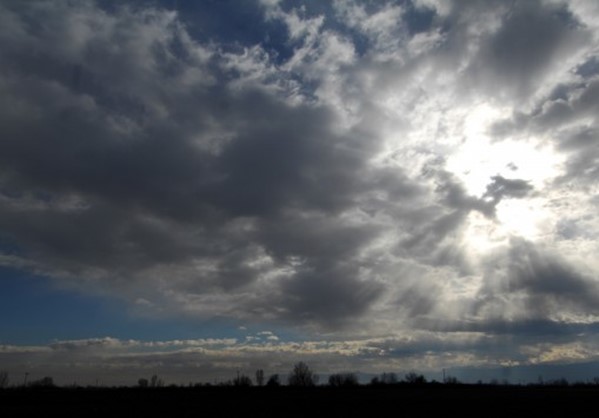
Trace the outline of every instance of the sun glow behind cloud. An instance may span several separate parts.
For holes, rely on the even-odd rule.
[[[465,240],[475,253],[484,253],[503,245],[508,245],[510,237],[517,236],[533,241],[540,239],[552,229],[553,215],[548,208],[545,188],[550,186],[552,181],[563,172],[562,165],[565,158],[545,142],[533,137],[517,138],[510,137],[499,139],[493,138],[492,129],[494,124],[509,117],[510,109],[500,109],[485,103],[461,112],[464,116],[462,125],[456,123],[453,152],[447,157],[447,169],[461,180],[468,194],[491,203],[493,197],[488,195],[488,187],[496,175],[506,179],[517,179],[526,181],[534,189],[529,195],[516,198],[504,196],[495,208],[495,215],[492,219],[475,212],[469,215],[465,236]]]
[[[499,175],[508,178],[517,178],[529,181],[535,188],[542,188],[559,174],[563,158],[544,142],[533,137],[496,139],[491,136],[490,130],[494,123],[510,116],[507,110],[499,110],[484,104],[466,112],[463,130],[458,131],[455,140],[455,152],[447,158],[447,168],[462,180],[469,194],[479,197],[483,196],[492,177]]]

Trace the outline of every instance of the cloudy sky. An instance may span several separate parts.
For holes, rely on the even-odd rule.
[[[305,360],[320,374],[342,371],[369,373],[417,370],[437,377],[442,369],[546,366],[599,361],[599,194],[599,3],[593,1],[357,1],[218,1],[0,0],[0,369],[7,369],[16,384],[27,371],[33,378],[51,374],[59,382],[134,384],[139,377],[159,373],[167,382],[218,381],[263,367],[266,374],[287,372],[295,361]]]

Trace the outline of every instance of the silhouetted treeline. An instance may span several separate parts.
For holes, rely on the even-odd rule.
[[[243,387],[210,385],[188,386],[165,385],[161,387],[124,387],[120,388],[67,386],[50,388],[14,386],[0,390],[0,417],[17,417],[51,415],[91,417],[166,417],[170,416],[185,417],[209,416],[222,417],[234,416],[287,417],[365,417],[386,414],[409,415],[415,410],[417,416],[452,415],[456,414],[462,418],[471,414],[478,416],[513,416],[515,411],[538,415],[539,411],[550,411],[549,416],[575,416],[589,411],[589,406],[594,406],[599,395],[599,385],[594,384],[561,386],[539,385],[444,384],[434,381],[421,384],[409,384],[403,378],[394,384],[372,385],[368,384],[331,387],[327,384],[305,387],[284,385],[280,387]]]
[[[319,377],[305,362],[298,362],[292,368],[284,384],[278,374],[272,374],[266,379],[264,370],[260,369],[255,371],[255,381],[248,375],[238,371],[235,377],[224,381],[212,383],[190,383],[186,385],[169,384],[168,388],[230,387],[243,388],[256,387],[273,388],[284,386],[299,388],[324,387],[338,388],[359,387],[404,386],[481,386],[496,387],[500,386],[555,387],[599,387],[599,376],[583,383],[579,381],[571,383],[565,378],[543,380],[540,376],[538,381],[525,384],[515,384],[505,380],[501,381],[494,379],[488,382],[463,383],[455,376],[444,376],[442,381],[429,380],[422,374],[413,371],[406,374],[401,378],[395,372],[386,372],[371,378],[369,383],[360,383],[358,375],[350,372],[330,374],[326,382],[319,384]],[[9,372],[0,369],[0,389],[17,388],[56,388],[57,386],[51,376],[27,381],[28,373],[25,374],[25,380],[21,383],[14,383],[10,386]],[[148,378],[139,378],[136,387],[140,389],[155,389],[167,387],[165,381],[155,374]],[[61,388],[83,388],[74,383]],[[98,388],[97,381],[95,385],[88,385],[87,388]]]

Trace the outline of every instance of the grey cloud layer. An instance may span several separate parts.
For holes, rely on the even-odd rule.
[[[285,60],[256,45],[231,47],[193,38],[177,13],[150,7],[103,9],[93,2],[8,2],[0,6],[0,237],[5,264],[24,266],[87,291],[103,291],[138,303],[136,309],[203,317],[222,316],[247,321],[280,321],[319,330],[378,335],[400,330],[413,334],[419,327],[451,330],[442,323],[449,317],[456,327],[493,334],[505,324],[593,322],[597,316],[596,264],[584,257],[552,256],[563,248],[566,234],[579,236],[583,220],[587,231],[599,231],[589,199],[569,218],[558,210],[559,199],[579,199],[596,175],[597,31],[585,21],[586,2],[470,2],[465,8],[449,2],[422,1],[369,8],[358,2],[337,1],[331,10],[295,9],[277,4],[260,6],[266,22],[282,22],[288,30],[286,44],[294,53]],[[534,137],[564,158],[563,171],[541,185],[521,176],[514,162],[509,172],[491,173],[481,194],[474,195],[446,163],[465,141],[464,119],[483,102],[504,109],[487,131],[492,141],[529,141]],[[523,238],[510,239],[483,257],[468,239],[473,217],[480,215],[491,232],[505,203],[545,198],[555,214],[556,230],[543,246]],[[586,237],[590,255],[597,236]],[[565,190],[566,181],[575,182],[574,191]]]
[[[155,276],[175,275],[163,286],[203,294],[222,290],[233,293],[267,275],[288,277],[271,283],[259,302],[263,310],[286,311],[289,318],[308,316],[320,321],[333,320],[361,313],[377,296],[379,285],[357,279],[355,271],[361,264],[352,260],[357,250],[376,234],[377,225],[338,218],[365,193],[383,189],[397,177],[391,192],[413,197],[416,187],[406,183],[401,174],[368,169],[365,159],[376,143],[354,150],[357,139],[332,132],[333,114],[327,107],[299,105],[291,106],[259,84],[235,88],[227,71],[243,71],[244,65],[260,64],[245,56],[238,65],[219,52],[191,41],[172,13],[150,9],[139,15],[126,8],[109,15],[87,3],[77,7],[51,8],[36,2],[5,13],[5,19],[25,33],[5,53],[3,73],[3,188],[2,229],[8,240],[12,240],[51,273],[103,277],[110,283],[120,280],[151,280],[153,269],[159,269]],[[66,22],[68,30],[87,30],[90,25],[100,29],[81,37],[63,35],[67,45],[48,41],[48,33],[36,33],[27,26],[26,15],[48,22],[49,32]],[[338,304],[312,303],[309,295],[332,293],[339,299]],[[70,20],[83,19],[83,29]],[[290,266],[290,258],[297,259],[297,267]]]
[[[52,374],[60,384],[71,383],[75,379],[80,384],[91,384],[98,378],[105,384],[135,384],[139,377],[157,373],[169,383],[208,382],[229,380],[239,369],[252,376],[254,370],[261,368],[268,373],[279,373],[284,377],[298,359],[306,361],[319,373],[332,373],[347,370],[378,373],[397,367],[404,371],[416,368],[427,372],[434,371],[449,358],[453,358],[457,366],[467,359],[469,363],[487,364],[489,357],[472,355],[473,351],[484,349],[497,358],[510,359],[501,349],[494,348],[502,338],[489,338],[479,334],[455,333],[449,337],[431,333],[423,333],[416,342],[413,338],[393,337],[360,340],[330,341],[277,342],[272,334],[249,336],[244,339],[151,341],[121,340],[108,337],[84,340],[56,341],[48,345],[20,347],[12,346],[0,346],[0,366],[12,371],[26,368],[34,379],[45,374]],[[65,367],[75,363],[78,367]],[[435,360],[433,353],[441,357]]]

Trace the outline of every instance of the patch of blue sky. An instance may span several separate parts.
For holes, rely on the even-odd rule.
[[[0,344],[46,344],[55,340],[68,340],[90,338],[109,337],[147,341],[206,338],[234,338],[243,341],[248,331],[239,328],[239,324],[216,320],[206,321],[176,318],[152,318],[138,317],[131,314],[124,303],[120,301],[58,288],[45,278],[6,267],[0,267]]]

